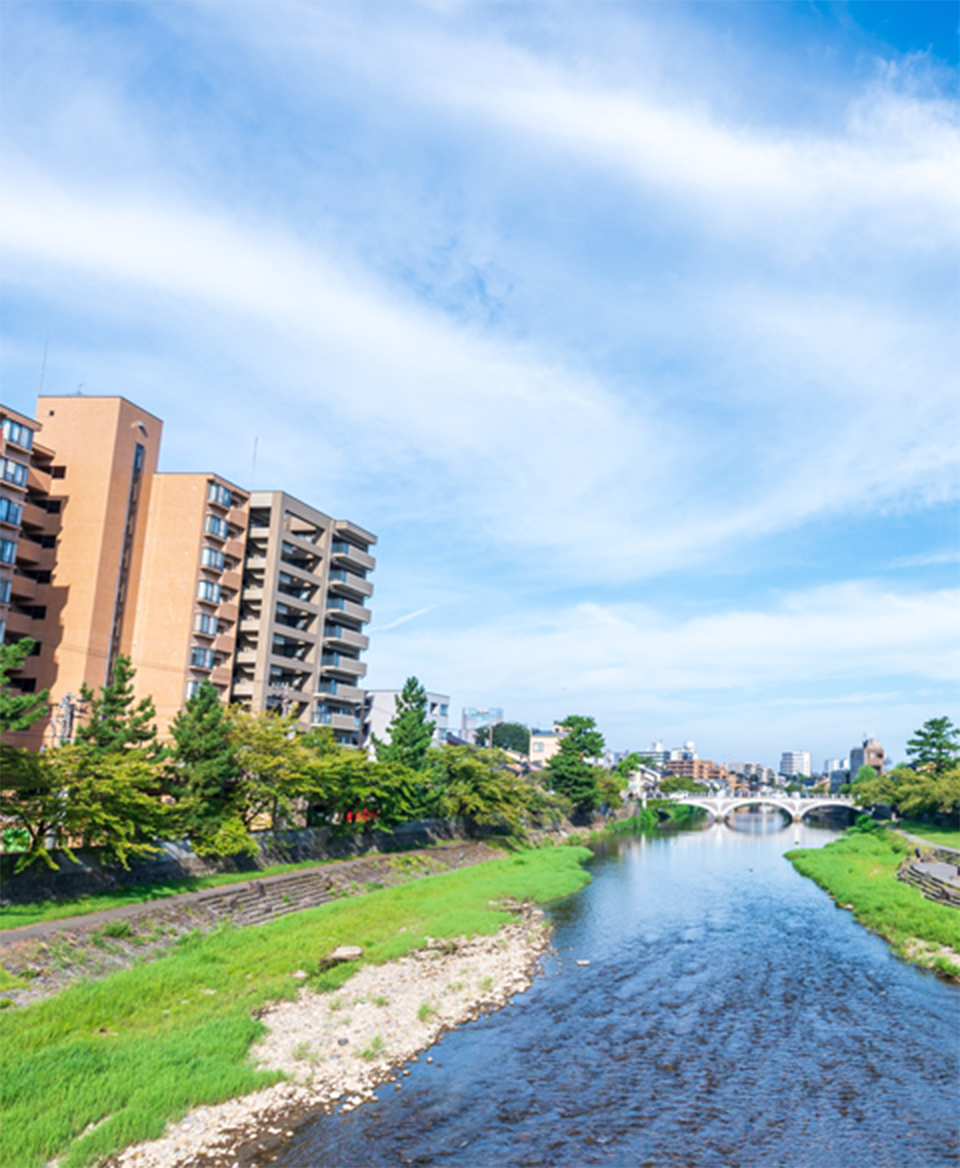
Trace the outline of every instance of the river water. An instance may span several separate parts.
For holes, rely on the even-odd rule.
[[[718,825],[665,837],[627,837],[599,845],[587,888],[550,908],[557,952],[530,990],[498,1013],[442,1037],[429,1066],[422,1055],[398,1092],[389,1084],[357,1111],[308,1120],[274,1162],[277,1168],[395,1165],[605,1165],[638,1168],[934,1168],[958,1165],[958,989],[892,957],[885,942],[867,932],[782,857],[795,842],[818,847],[836,834],[816,827],[783,828],[780,815],[738,815],[736,828]]]

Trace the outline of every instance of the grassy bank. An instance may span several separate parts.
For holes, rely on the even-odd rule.
[[[202,890],[337,862],[332,860],[312,860],[298,863],[280,864],[244,872],[220,873],[197,877],[134,885],[106,893],[84,895],[72,898],[7,905],[0,908],[0,931],[50,921],[59,920],[150,901],[164,899],[178,894]]]
[[[919,820],[904,819],[898,822],[897,827],[901,830],[924,839],[937,846],[943,846],[955,849],[960,849],[960,829],[955,829],[938,827]]]
[[[841,904],[850,908],[858,921],[887,939],[898,954],[949,976],[960,977],[960,911],[923,898],[918,890],[897,880],[896,873],[908,845],[891,833],[881,831],[876,833],[850,834],[821,848],[793,850],[785,854],[800,873],[811,878]]]
[[[160,1136],[166,1123],[198,1104],[210,1104],[259,1089],[278,1077],[247,1066],[247,1050],[264,1029],[252,1014],[267,1002],[294,997],[301,984],[291,976],[297,970],[316,971],[318,959],[338,944],[361,944],[367,961],[381,964],[420,946],[427,935],[437,938],[494,933],[511,915],[494,907],[505,898],[543,902],[572,893],[589,879],[581,866],[591,855],[584,848],[556,847],[520,854],[294,914],[262,926],[191,937],[153,963],[132,967],[98,982],[79,984],[35,1005],[0,1013],[0,1037],[4,1052],[0,1163],[11,1168],[34,1168],[57,1156],[63,1168],[86,1164],[131,1143]],[[309,981],[317,989],[332,989],[348,978],[356,966],[347,964]]]

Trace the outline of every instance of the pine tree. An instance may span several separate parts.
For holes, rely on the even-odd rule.
[[[175,744],[169,773],[172,777],[172,792],[184,805],[184,826],[188,834],[206,835],[215,833],[230,809],[239,768],[230,738],[230,721],[216,688],[205,678],[198,689],[172,721],[169,730]]]
[[[49,690],[29,694],[18,691],[8,684],[7,675],[10,670],[20,669],[36,644],[31,638],[24,638],[14,644],[0,645],[0,733],[13,732],[27,728],[48,713]]]
[[[959,730],[948,717],[929,719],[907,744],[907,753],[911,760],[911,764],[915,769],[928,768],[938,775],[956,766],[960,758]]]
[[[156,713],[152,698],[148,696],[135,705],[133,681],[135,672],[128,657],[118,655],[110,681],[100,689],[100,697],[95,697],[91,689],[84,683],[81,687],[80,698],[89,708],[88,721],[77,730],[76,741],[88,744],[96,750],[105,753],[135,748],[143,749],[149,757],[154,758],[161,754],[155,723]]]
[[[547,776],[553,790],[569,799],[580,813],[594,810],[600,802],[599,778],[597,769],[585,761],[587,757],[595,757],[601,754],[605,745],[603,737],[597,730],[594,719],[581,716],[570,716],[561,724],[568,732],[560,741],[558,753],[550,760]]]
[[[373,737],[378,762],[398,763],[415,771],[425,770],[427,754],[432,741],[434,723],[427,719],[427,694],[416,677],[410,677],[395,701],[395,714],[388,727],[389,741],[385,742]]]

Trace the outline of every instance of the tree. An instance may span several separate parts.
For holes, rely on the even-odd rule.
[[[622,806],[623,798],[627,783],[627,776],[618,772],[616,769],[612,771],[603,771],[598,780],[599,791],[602,802],[609,808],[614,808]]]
[[[654,760],[646,756],[641,755],[636,752],[631,752],[617,763],[614,769],[614,773],[626,777],[636,772],[642,767],[655,768]]]
[[[399,764],[415,771],[423,771],[427,765],[427,754],[432,741],[434,723],[427,719],[427,694],[416,677],[411,677],[406,682],[401,692],[395,700],[395,714],[388,727],[389,741],[383,742],[373,735],[373,740],[378,761]]]
[[[439,795],[439,811],[444,817],[467,818],[478,824],[500,824],[512,831],[520,831],[524,815],[536,802],[530,785],[508,768],[506,756],[497,750],[478,750],[474,748],[450,745],[431,751],[431,760]]]
[[[48,713],[49,691],[45,689],[39,693],[28,694],[14,689],[9,684],[7,674],[22,667],[36,644],[31,638],[24,638],[15,643],[0,645],[0,733],[14,732],[25,729]]]
[[[875,780],[878,776],[877,772],[872,766],[866,765],[862,765],[858,770],[854,780],[854,784],[858,784]]]
[[[530,730],[522,724],[505,722],[494,726],[492,732],[492,743],[495,748],[510,750],[523,755],[528,755],[530,747]]]
[[[231,739],[231,722],[215,687],[205,678],[198,689],[172,721],[169,728],[175,744],[167,773],[169,778],[167,789],[180,805],[183,828],[191,838],[208,839],[215,835],[223,822],[235,810],[237,781],[239,773],[235,747]]]
[[[596,808],[600,800],[599,778],[603,772],[586,762],[586,758],[599,756],[603,752],[605,744],[593,718],[571,715],[561,724],[567,732],[560,740],[558,751],[548,763],[547,776],[552,789],[568,799],[579,812],[589,812]]]
[[[113,752],[135,748],[144,750],[151,759],[159,757],[162,749],[158,743],[155,723],[156,713],[152,698],[148,695],[135,704],[133,680],[135,672],[128,657],[118,654],[109,682],[100,689],[100,696],[96,698],[85,682],[81,687],[80,698],[89,708],[88,720],[77,731],[76,740],[90,745],[99,752]]]
[[[669,775],[660,781],[659,786],[662,793],[666,795],[677,793],[708,793],[709,789],[707,785],[687,777]]]
[[[960,764],[960,731],[948,717],[929,719],[907,744],[907,753],[915,770],[932,769],[935,774],[941,774]]]

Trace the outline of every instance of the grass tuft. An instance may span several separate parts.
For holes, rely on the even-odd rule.
[[[57,1158],[62,1168],[81,1168],[130,1144],[160,1136],[167,1122],[181,1118],[190,1108],[250,1093],[278,1080],[279,1074],[255,1069],[248,1062],[248,1050],[265,1029],[255,1014],[270,1002],[294,998],[300,988],[288,971],[316,966],[317,955],[364,938],[366,962],[381,964],[422,946],[427,935],[438,939],[493,933],[512,917],[497,906],[505,900],[544,902],[572,893],[589,880],[581,865],[591,855],[585,849],[562,847],[531,852],[525,865],[499,859],[281,917],[257,927],[218,929],[207,935],[189,935],[155,961],[127,968],[96,982],[76,983],[55,996],[16,1010],[0,1010],[0,1041],[5,1056],[0,1097],[5,1122],[0,1130],[0,1165],[38,1168]],[[358,967],[352,962],[310,979],[314,988],[337,990]],[[198,987],[215,990],[216,994],[199,994]]]

